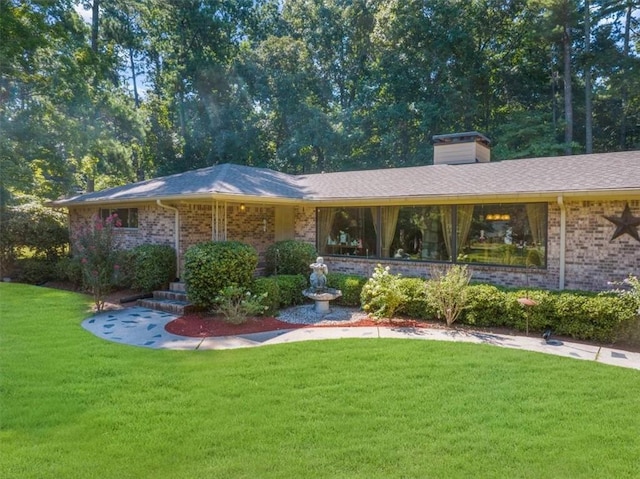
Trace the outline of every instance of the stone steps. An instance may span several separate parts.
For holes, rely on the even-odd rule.
[[[141,299],[137,301],[138,306],[144,307],[149,309],[166,312],[180,316],[187,314],[196,310],[195,306],[189,302],[185,291],[184,283],[175,282],[170,284],[170,291],[153,291],[153,298],[145,299]]]

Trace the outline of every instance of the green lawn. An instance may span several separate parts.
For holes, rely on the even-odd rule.
[[[0,285],[0,478],[393,478],[508,477],[553,478],[638,477],[640,469],[640,372],[601,364],[486,346],[438,342],[377,339],[309,342],[232,351],[158,351],[105,342],[84,331],[80,326],[91,300],[71,293],[7,283]]]

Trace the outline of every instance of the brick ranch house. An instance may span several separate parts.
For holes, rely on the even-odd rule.
[[[180,276],[185,250],[196,243],[212,240],[239,240],[255,246],[262,259],[267,247],[278,240],[297,239],[314,244],[332,271],[370,275],[377,263],[389,265],[394,274],[428,277],[431,264],[468,263],[475,280],[511,286],[536,286],[552,289],[606,290],[607,282],[640,273],[640,244],[637,233],[640,222],[640,151],[490,162],[489,139],[476,132],[434,136],[434,165],[415,167],[298,175],[290,175],[263,168],[225,164],[144,181],[56,201],[51,205],[68,209],[71,230],[95,216],[117,213],[122,220],[121,239],[125,248],[144,243],[168,244],[176,248]]]

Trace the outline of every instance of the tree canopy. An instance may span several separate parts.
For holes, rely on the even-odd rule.
[[[640,0],[240,0],[0,0],[0,205],[25,202],[25,197],[45,199],[226,162],[263,166],[294,173],[421,165],[432,162],[431,136],[478,129],[492,139],[495,159],[640,149]]]

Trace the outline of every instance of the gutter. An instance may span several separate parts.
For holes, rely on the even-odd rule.
[[[167,205],[163,204],[161,200],[156,200],[156,204],[162,208],[174,211],[174,222],[175,220],[174,229],[174,247],[176,255],[176,278],[180,278],[179,269],[179,245],[180,247],[179,238],[179,212],[177,208]]]
[[[562,195],[557,196],[557,203],[560,209],[560,246],[559,257],[559,279],[558,290],[565,290],[565,273],[566,251],[566,207],[564,203],[564,199]]]

